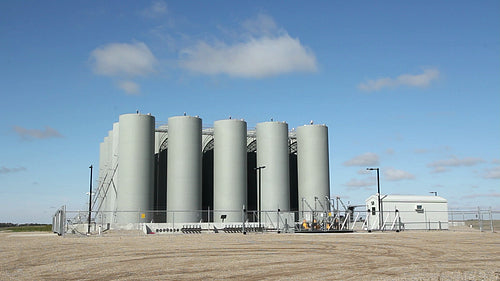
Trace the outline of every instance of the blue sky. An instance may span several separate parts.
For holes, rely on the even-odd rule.
[[[0,122],[0,222],[49,222],[53,212],[64,203],[72,210],[86,209],[90,164],[98,165],[100,144],[120,114],[139,111],[153,114],[159,124],[184,112],[201,117],[205,126],[211,126],[214,121],[231,116],[247,120],[249,127],[271,119],[288,122],[290,129],[313,121],[329,126],[331,193],[353,204],[361,203],[376,190],[375,173],[366,173],[366,167],[381,167],[381,193],[427,195],[432,190],[447,198],[451,208],[500,207],[500,1],[364,1],[353,3],[342,1],[303,2],[299,1],[136,1],[1,1],[0,6],[0,67],[2,107]]]

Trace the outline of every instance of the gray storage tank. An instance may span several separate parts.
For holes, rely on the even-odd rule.
[[[112,181],[111,166],[112,132],[113,131],[108,131],[108,136],[104,138],[105,148],[105,168],[106,166],[105,174],[105,178],[103,182],[103,186],[105,194],[104,201],[104,211],[105,211],[104,215],[106,222],[111,222],[111,212],[113,207],[115,207],[111,205],[111,195],[110,186]]]
[[[151,215],[146,211],[153,210],[153,205],[154,145],[154,129],[155,119],[152,115],[132,114],[125,114],[119,116],[119,150],[118,181],[120,185],[117,196],[117,211],[116,222],[121,224],[143,222],[150,220]]]
[[[109,213],[111,219],[110,222],[114,222],[116,207],[117,209],[116,200],[119,188],[118,179],[118,170],[119,148],[119,123],[115,122],[113,125],[112,135],[111,142],[111,163],[110,170],[111,182],[108,189],[108,193],[110,205],[110,209],[111,213]]]
[[[257,124],[256,128],[257,150],[257,167],[265,166],[261,171],[261,187],[257,190],[261,189],[262,194],[261,198],[262,206],[261,211],[277,211],[278,207],[282,211],[289,211],[290,206],[289,173],[289,158],[288,154],[289,150],[288,139],[288,124],[285,122],[265,122]],[[259,199],[259,192],[256,193]]]
[[[201,210],[202,183],[201,179],[202,167],[202,158],[201,141],[202,123],[200,118],[189,116],[177,116],[168,118],[168,136],[167,175],[167,221],[172,222],[181,223],[198,222],[201,218],[200,210]]]
[[[226,215],[225,222],[241,222],[242,218],[241,211],[243,206],[247,204],[247,150],[246,146],[247,138],[247,125],[245,121],[233,119],[227,119],[214,122],[214,221],[220,220],[222,215]]]
[[[104,142],[101,142],[99,146],[99,166],[98,187],[97,193],[98,195],[97,207],[97,211],[103,211],[102,206],[103,208],[102,202],[104,195],[103,181],[105,168],[104,163],[105,159],[104,154],[105,153],[104,148]]]
[[[297,156],[298,178],[298,187],[299,211],[312,211],[311,208],[315,211],[327,211],[329,204],[326,199],[330,195],[329,180],[329,162],[328,139],[328,127],[324,125],[305,125],[297,128]]]

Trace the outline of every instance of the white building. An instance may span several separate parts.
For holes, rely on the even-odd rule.
[[[381,195],[381,211],[379,211],[377,195],[373,195],[366,199],[366,203],[367,217],[366,226],[368,230],[377,230],[381,229],[385,230],[410,229],[415,230],[448,229],[448,209],[447,200],[438,196],[399,195]]]

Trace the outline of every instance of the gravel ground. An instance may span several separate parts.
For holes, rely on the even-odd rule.
[[[54,234],[36,233],[18,233],[0,232],[0,280],[215,280],[231,279],[236,280],[454,280],[500,280],[500,234],[491,232],[417,231],[402,232],[326,234],[223,234],[127,235],[107,234],[102,236],[80,237],[60,237]]]

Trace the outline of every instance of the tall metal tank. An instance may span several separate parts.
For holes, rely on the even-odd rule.
[[[104,165],[105,159],[105,155],[104,146],[105,146],[104,142],[101,142],[99,146],[99,169],[98,184],[97,186],[98,190],[97,195],[98,193],[97,207],[97,211],[103,211],[102,207],[102,201],[104,194],[103,181],[105,168]]]
[[[299,211],[311,211],[312,208],[315,211],[326,211],[329,207],[326,197],[330,195],[329,178],[329,161],[328,138],[328,127],[325,125],[305,125],[297,128],[297,156],[298,178],[298,189]]]
[[[112,140],[109,139],[113,136],[110,136],[110,132],[108,132],[108,136],[104,137],[104,166],[105,166],[103,182],[103,204],[104,218],[106,222],[111,222],[111,212],[110,214],[111,209],[109,192],[109,188],[111,181],[111,144]]]
[[[106,193],[106,222],[113,222],[113,211],[116,207],[116,193],[113,189],[113,164],[112,160],[113,152],[113,130],[108,131],[108,135],[106,143],[106,154],[107,168],[105,184],[104,188]]]
[[[118,178],[118,170],[119,148],[119,122],[114,122],[113,127],[111,142],[111,163],[110,170],[111,182],[109,186],[108,193],[110,205],[110,211],[111,211],[110,215],[111,221],[109,222],[114,222],[116,208],[117,208],[116,200],[119,189]]]
[[[189,116],[176,116],[168,118],[168,136],[167,175],[167,221],[179,223],[198,222],[201,218],[201,214],[197,211],[201,210],[202,180],[201,182],[202,164],[201,136],[202,124],[201,118]]]
[[[276,211],[279,209],[282,211],[289,211],[290,206],[289,197],[290,199],[289,182],[289,158],[288,154],[289,150],[288,139],[288,124],[284,122],[264,122],[257,124],[256,128],[257,144],[257,168],[266,166],[260,170],[261,176],[261,186],[257,188],[262,192],[260,199],[262,203],[261,211]],[[257,202],[260,195],[258,190],[257,195]],[[259,177],[259,171],[256,176]]]
[[[226,215],[225,222],[242,222],[241,208],[247,205],[247,159],[246,155],[247,129],[246,121],[233,119],[227,119],[214,122],[214,220],[217,221],[221,219],[221,215]]]
[[[116,222],[121,224],[130,223],[145,222],[149,220],[152,214],[145,212],[153,209],[154,161],[154,129],[155,119],[152,115],[132,114],[124,114],[119,117],[119,150],[118,181],[120,184],[117,196],[117,211]]]

